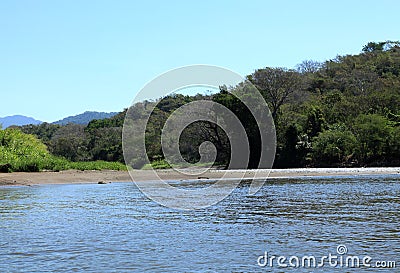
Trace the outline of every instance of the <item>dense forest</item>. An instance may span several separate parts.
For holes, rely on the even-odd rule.
[[[364,46],[360,54],[340,56],[324,62],[305,61],[293,69],[270,67],[258,69],[246,77],[248,81],[255,85],[268,104],[275,123],[277,138],[277,147],[274,168],[310,167],[367,166],[400,166],[400,43],[391,41],[386,42],[371,42]],[[16,128],[26,134],[33,134],[45,145],[51,154],[72,161],[94,161],[98,160],[123,162],[122,141],[122,131],[126,110],[110,118],[94,120],[86,125],[73,124],[61,125],[43,123],[39,125],[28,125]],[[133,105],[135,118],[141,119],[144,113],[155,106],[146,128],[146,146],[148,155],[154,166],[169,167],[163,161],[160,136],[164,123],[172,112],[188,102],[199,100],[212,100],[225,106],[235,113],[244,126],[250,141],[250,157],[249,168],[254,168],[258,165],[261,144],[255,121],[247,108],[222,85],[218,93],[207,95],[185,95],[175,94],[153,101],[146,101]],[[222,129],[210,122],[201,121],[192,124],[185,129],[180,139],[180,151],[187,161],[194,163],[199,160],[198,146],[206,140],[213,142],[217,150],[217,166],[226,166],[230,159],[230,143]],[[145,161],[140,157],[131,164],[138,168],[143,167]]]

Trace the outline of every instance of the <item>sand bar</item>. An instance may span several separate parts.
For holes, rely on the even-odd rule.
[[[231,170],[227,171],[221,170],[211,170],[201,173],[201,170],[195,169],[184,170],[187,174],[180,173],[173,170],[158,170],[158,174],[162,179],[169,180],[206,179],[215,179],[223,176],[228,179],[245,178],[265,178],[270,177],[270,178],[322,176],[365,175],[381,175],[388,174],[399,175],[400,180],[400,167],[393,167],[389,168],[312,168],[290,169],[256,170]],[[128,172],[124,171],[113,171],[109,170],[97,171],[90,171],[69,170],[57,172],[40,172],[28,173],[24,172],[6,173],[0,173],[0,186],[11,185],[27,185],[50,184],[96,183],[102,182],[106,183],[111,182],[131,182],[133,181]],[[132,173],[135,181],[150,181],[154,179],[153,172],[148,170],[137,170]]]

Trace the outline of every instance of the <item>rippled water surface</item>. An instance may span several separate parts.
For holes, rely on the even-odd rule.
[[[227,199],[206,209],[194,211],[180,211],[162,207],[148,199],[131,183],[56,185],[25,187],[0,187],[0,272],[365,272],[399,272],[400,264],[400,176],[384,176],[336,177],[292,179],[270,179],[256,195],[248,195],[249,184],[244,183]],[[276,265],[261,267],[257,264],[257,259],[267,251],[269,255],[298,256],[313,255],[318,258],[331,253],[337,255],[337,245],[345,245],[349,252],[345,255],[371,256],[374,261],[397,261],[397,269],[362,269],[336,268],[326,265],[322,268],[281,268]],[[184,187],[196,187],[201,181],[189,182],[175,182]]]

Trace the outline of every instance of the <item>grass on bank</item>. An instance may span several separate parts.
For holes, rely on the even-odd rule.
[[[6,129],[4,130],[0,130],[0,172],[34,172],[46,170],[54,171],[58,171],[70,169],[87,170],[126,170],[126,166],[122,163],[116,162],[97,161],[91,162],[71,162],[66,159],[54,156],[49,153],[45,145],[33,135],[25,134],[16,129]]]
[[[119,162],[96,161],[95,161],[92,161],[88,162],[69,162],[69,166],[68,169],[87,170],[119,170],[123,171],[127,170],[127,169],[126,165]]]
[[[149,164],[145,164],[142,168],[142,170],[159,169],[169,169],[173,167],[177,168],[192,167],[208,167],[211,165],[213,165],[218,166],[218,165],[211,163],[197,163],[185,165],[177,165],[175,164],[171,166],[165,159],[160,159],[158,160],[153,161]]]

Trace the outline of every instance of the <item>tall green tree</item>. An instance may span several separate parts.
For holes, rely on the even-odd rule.
[[[312,158],[314,166],[321,166],[325,167],[330,166],[338,166],[343,164],[347,164],[351,163],[354,159],[354,155],[357,143],[356,138],[352,132],[345,127],[345,125],[338,125],[333,126],[329,129],[319,133],[318,135],[314,137],[312,147]]]
[[[372,161],[376,160],[383,159],[386,153],[387,147],[389,143],[389,139],[391,134],[391,128],[388,123],[388,119],[380,115],[376,114],[362,114],[356,118],[353,128],[358,141],[358,155],[361,161],[368,164]]]
[[[271,108],[272,117],[276,120],[280,110],[283,104],[287,102],[296,92],[300,92],[303,88],[303,81],[300,73],[294,70],[283,68],[268,68],[260,69],[256,70],[252,75],[248,76],[248,79],[259,89],[266,100],[269,104]]]

